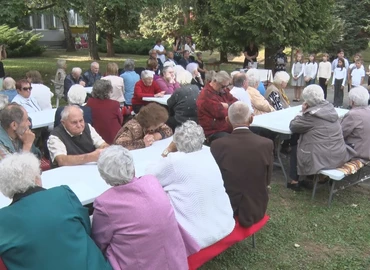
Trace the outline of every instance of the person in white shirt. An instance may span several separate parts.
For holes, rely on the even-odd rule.
[[[247,104],[250,109],[251,109],[252,113],[254,113],[254,109],[253,109],[250,96],[247,90],[249,85],[248,86],[248,82],[247,77],[245,73],[239,72],[233,76],[233,87],[230,92],[235,98]]]
[[[322,58],[322,62],[319,63],[318,73],[317,76],[319,79],[319,84],[323,90],[325,100],[327,97],[327,87],[329,80],[331,76],[331,64],[328,60],[329,56],[327,53],[324,53]]]
[[[365,71],[363,67],[362,62],[359,58],[355,63],[355,67],[350,71],[349,85],[351,85],[351,87],[361,86],[364,82],[365,75]]]
[[[338,61],[339,59],[343,59],[344,63],[344,65],[343,67],[345,67],[347,71],[349,67],[349,63],[347,59],[345,58],[344,57],[344,51],[343,49],[339,49],[337,52],[337,57],[332,63],[332,73],[333,73],[338,64]]]
[[[192,41],[191,37],[186,37],[186,42],[184,48],[184,50],[188,51],[190,56],[189,57],[193,63],[195,60],[195,45]]]
[[[24,79],[17,81],[16,86],[17,94],[12,101],[20,105],[29,113],[37,112],[41,111],[41,109],[36,99],[32,97],[31,96],[31,92],[32,88],[30,83],[25,79]]]
[[[103,80],[108,80],[111,82],[112,86],[112,91],[110,95],[110,99],[115,100],[121,103],[125,102],[124,94],[125,92],[124,82],[122,77],[118,76],[118,65],[115,63],[108,63],[107,66],[106,72],[106,76],[101,78]]]
[[[341,59],[338,59],[338,64],[336,68],[334,69],[333,76],[332,84],[334,87],[334,101],[333,103],[334,107],[342,107],[343,104],[344,88],[346,81],[347,75],[347,71],[345,67],[344,68],[345,63],[344,59],[339,58]]]
[[[314,54],[310,54],[309,56],[309,60],[304,66],[304,74],[303,72],[305,82],[307,86],[313,84],[315,84],[316,74],[317,74],[318,66],[315,60],[315,56]]]
[[[161,70],[163,65],[166,60],[166,55],[165,57],[166,51],[164,47],[162,44],[162,40],[161,39],[157,39],[156,42],[156,44],[153,49],[155,50],[157,54],[157,58],[159,58],[161,62],[159,63],[161,67]]]
[[[352,71],[356,68],[356,61],[358,60],[362,60],[362,55],[360,53],[356,53],[353,59],[354,60],[353,63],[350,64],[347,70],[347,71],[348,91],[349,92],[352,87],[351,86],[351,75]],[[361,61],[361,67],[365,72],[365,69]]]
[[[31,83],[32,90],[31,95],[32,98],[36,99],[37,102],[41,109],[42,110],[47,110],[52,109],[51,98],[55,95],[51,92],[50,88],[43,84],[42,78],[40,72],[36,70],[31,70],[26,73],[26,77],[28,82]]]

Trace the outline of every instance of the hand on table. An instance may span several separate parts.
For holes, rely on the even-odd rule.
[[[104,149],[100,148],[97,149],[91,153],[94,160],[94,162],[98,162],[97,161],[101,153]]]
[[[165,93],[165,91],[161,91],[163,92],[160,92],[154,95],[154,97],[163,97]]]
[[[84,88],[85,86],[86,85],[84,81],[80,81],[79,84],[83,86]]]
[[[145,147],[148,147],[152,145],[155,140],[154,136],[152,134],[149,134],[145,135],[143,139],[145,144]]]
[[[162,157],[167,157],[168,154],[172,152],[177,152],[177,148],[175,143],[172,141],[169,145],[162,153]]]

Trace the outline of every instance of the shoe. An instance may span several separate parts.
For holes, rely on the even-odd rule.
[[[313,189],[313,183],[312,181],[302,180],[304,181],[300,181],[299,184],[301,187],[311,190]]]
[[[299,183],[291,184],[293,183],[288,183],[287,186],[287,188],[294,190],[292,191],[298,191],[296,192],[302,191],[301,187],[300,187]]]
[[[293,102],[299,102],[299,100],[297,99],[293,99]]]

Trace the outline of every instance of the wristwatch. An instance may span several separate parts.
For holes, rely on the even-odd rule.
[[[166,157],[169,153],[168,149],[165,149],[162,154],[162,155]]]

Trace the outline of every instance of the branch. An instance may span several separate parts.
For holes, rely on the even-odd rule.
[[[45,10],[53,7],[57,4],[53,3],[45,6],[33,8],[32,7],[28,7],[28,10],[38,10],[36,11]]]

